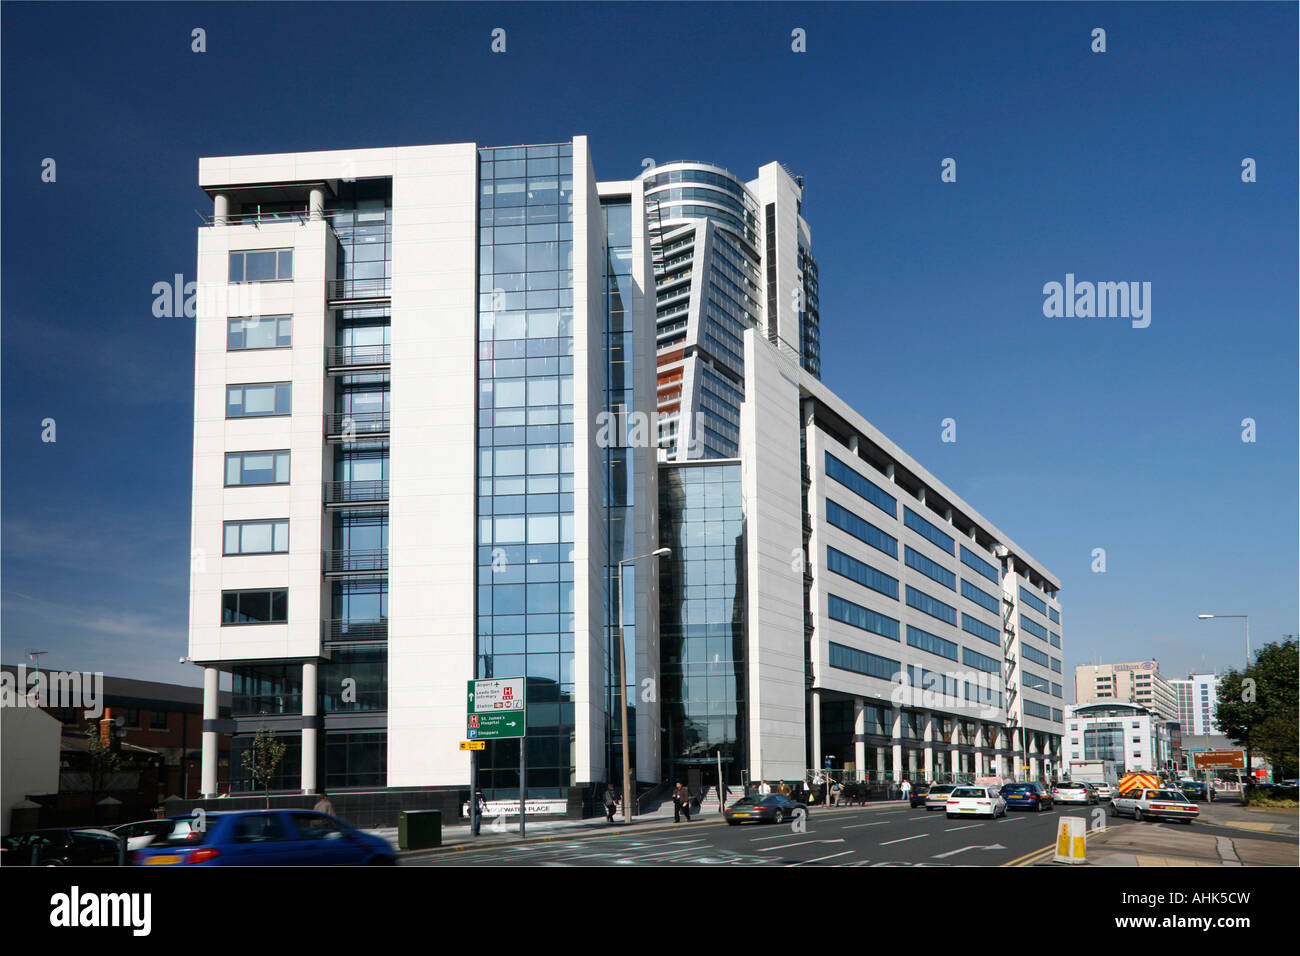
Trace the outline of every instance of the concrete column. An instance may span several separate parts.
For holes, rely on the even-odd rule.
[[[314,720],[317,716],[317,689],[318,677],[316,661],[303,663],[302,680],[302,711],[304,722],[301,734],[301,786],[303,794],[311,794],[317,792],[317,755],[318,731]]]
[[[324,192],[322,188],[318,187],[314,187],[310,190],[309,199],[309,217],[311,221],[321,221],[324,217]]]
[[[954,718],[948,742],[954,746],[949,753],[949,760],[950,772],[955,773],[960,772],[960,754],[956,747],[959,741],[959,733],[960,721]]]
[[[228,224],[229,206],[228,196],[219,193],[214,196],[214,219],[213,224],[216,226],[223,226]]]
[[[927,782],[933,781],[934,767],[933,724],[934,718],[932,712],[926,712],[924,716],[924,728],[923,732],[924,748],[924,769]]]
[[[820,710],[821,706],[821,690],[813,689],[810,694],[811,700],[810,706],[812,711],[809,767],[815,770],[822,767],[821,726]]]
[[[210,721],[215,722],[219,717],[219,671],[214,667],[204,667],[204,678],[202,750],[200,795],[204,798],[217,797],[218,733],[207,729]]]
[[[854,750],[855,769],[860,780],[866,780],[866,743],[862,738],[866,731],[865,716],[865,701],[861,698],[854,698],[854,733],[855,737]]]
[[[903,768],[901,739],[902,735],[902,710],[895,708],[893,714],[891,735],[892,739],[892,760],[894,783],[899,783],[902,778]]]

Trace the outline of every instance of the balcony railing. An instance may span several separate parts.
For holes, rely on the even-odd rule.
[[[327,293],[330,301],[385,299],[391,297],[391,278],[366,278],[364,279],[343,279],[327,281]]]
[[[327,413],[325,417],[325,428],[327,436],[345,441],[385,434],[389,431],[390,417],[387,411],[377,412],[351,412]]]
[[[201,218],[206,226],[225,225],[231,226],[256,225],[267,223],[290,222],[305,223],[311,220],[310,212],[305,205],[302,209],[292,210],[268,211],[256,211],[228,214],[221,218],[214,215],[200,214]]]
[[[322,621],[322,641],[357,641],[386,640],[388,635],[388,622],[386,618],[370,620],[342,620],[334,619]]]
[[[325,503],[329,505],[382,502],[387,500],[389,489],[388,480],[328,481],[324,483],[324,491]]]
[[[327,347],[327,364],[330,368],[389,365],[391,358],[391,345],[376,345]]]
[[[341,550],[327,550],[323,552],[323,562],[324,572],[328,574],[353,573],[372,573],[387,570],[387,549],[370,550],[348,549]]]

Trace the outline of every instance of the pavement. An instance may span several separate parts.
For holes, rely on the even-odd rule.
[[[1295,811],[1264,808],[1247,808],[1221,800],[1211,804],[1200,803],[1201,815],[1192,825],[1141,822],[1108,818],[1106,829],[1087,833],[1088,865],[1115,867],[1226,866],[1296,866],[1298,861],[1298,836],[1300,832]]]

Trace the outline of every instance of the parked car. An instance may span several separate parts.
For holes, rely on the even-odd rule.
[[[729,825],[736,825],[747,822],[781,822],[791,820],[796,814],[807,815],[807,808],[791,799],[779,794],[755,795],[742,798],[724,811],[724,817]]]
[[[1136,789],[1115,797],[1109,811],[1111,816],[1131,815],[1136,822],[1149,818],[1156,818],[1176,820],[1189,824],[1197,817],[1199,810],[1181,791],[1173,789]]]
[[[946,817],[952,818],[964,815],[987,815],[993,819],[1006,814],[1007,804],[997,787],[987,786],[961,786],[954,789],[948,796],[945,806]]]
[[[914,786],[910,792],[909,801],[910,808],[927,807],[927,797],[930,785],[922,783]]]
[[[176,820],[169,818],[162,818],[135,822],[113,827],[111,832],[119,836],[127,837],[127,850],[132,851],[145,848],[158,837],[170,834],[176,826]]]
[[[1038,812],[1053,809],[1053,797],[1044,785],[1034,782],[1005,783],[999,789],[1008,809],[1014,808],[1021,809],[1030,809]]]
[[[1097,794],[1085,784],[1080,782],[1066,783],[1068,782],[1057,783],[1053,790],[1052,795],[1055,803],[1066,804],[1079,804],[1090,805],[1098,802]]]
[[[52,828],[4,837],[0,863],[5,866],[119,866],[120,838],[106,829],[94,828]]]
[[[945,807],[950,794],[956,789],[957,785],[945,784],[937,784],[929,786],[926,796],[925,804],[927,811],[935,809],[941,809]]]
[[[178,824],[170,834],[157,838],[147,847],[132,854],[132,862],[137,865],[266,866],[295,865],[319,866],[336,865],[392,865],[396,859],[395,851],[386,840],[363,832],[332,816],[308,810],[217,811],[206,813],[201,827],[193,817],[177,818]]]

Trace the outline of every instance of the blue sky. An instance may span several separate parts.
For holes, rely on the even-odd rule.
[[[1166,675],[1238,665],[1244,655],[1240,621],[1196,621],[1197,612],[1250,613],[1254,647],[1297,630],[1297,28],[1295,4],[485,5],[300,5],[3,5],[2,11],[2,475],[3,661],[18,664],[32,645],[47,650],[46,666],[196,683],[198,671],[175,662],[186,650],[193,361],[193,321],[152,317],[153,283],[194,274],[196,211],[211,208],[196,184],[198,156],[467,141],[499,146],[589,135],[599,178],[631,178],[645,159],[710,159],[746,176],[775,159],[806,176],[806,210],[820,267],[824,380],[1062,579],[1067,678],[1076,663],[1157,656]],[[1121,319],[1044,318],[1042,286],[1070,272],[1082,280],[1152,282],[1151,327],[1137,330]],[[507,29],[507,53],[489,53],[492,28]],[[957,183],[940,183],[942,158],[957,159]],[[1107,29],[1107,53],[1090,52],[1092,28]],[[940,421],[957,419],[957,443],[940,442]],[[190,52],[192,28],[207,30],[207,53]],[[1257,160],[1258,182],[1241,182],[1242,158]],[[807,53],[790,52],[793,28],[807,30]],[[40,182],[43,158],[57,160],[57,182]],[[57,443],[41,442],[43,418],[57,420]],[[1107,573],[1091,572],[1093,548],[1106,549]],[[1257,442],[1240,440],[1245,417],[1257,421]]]

